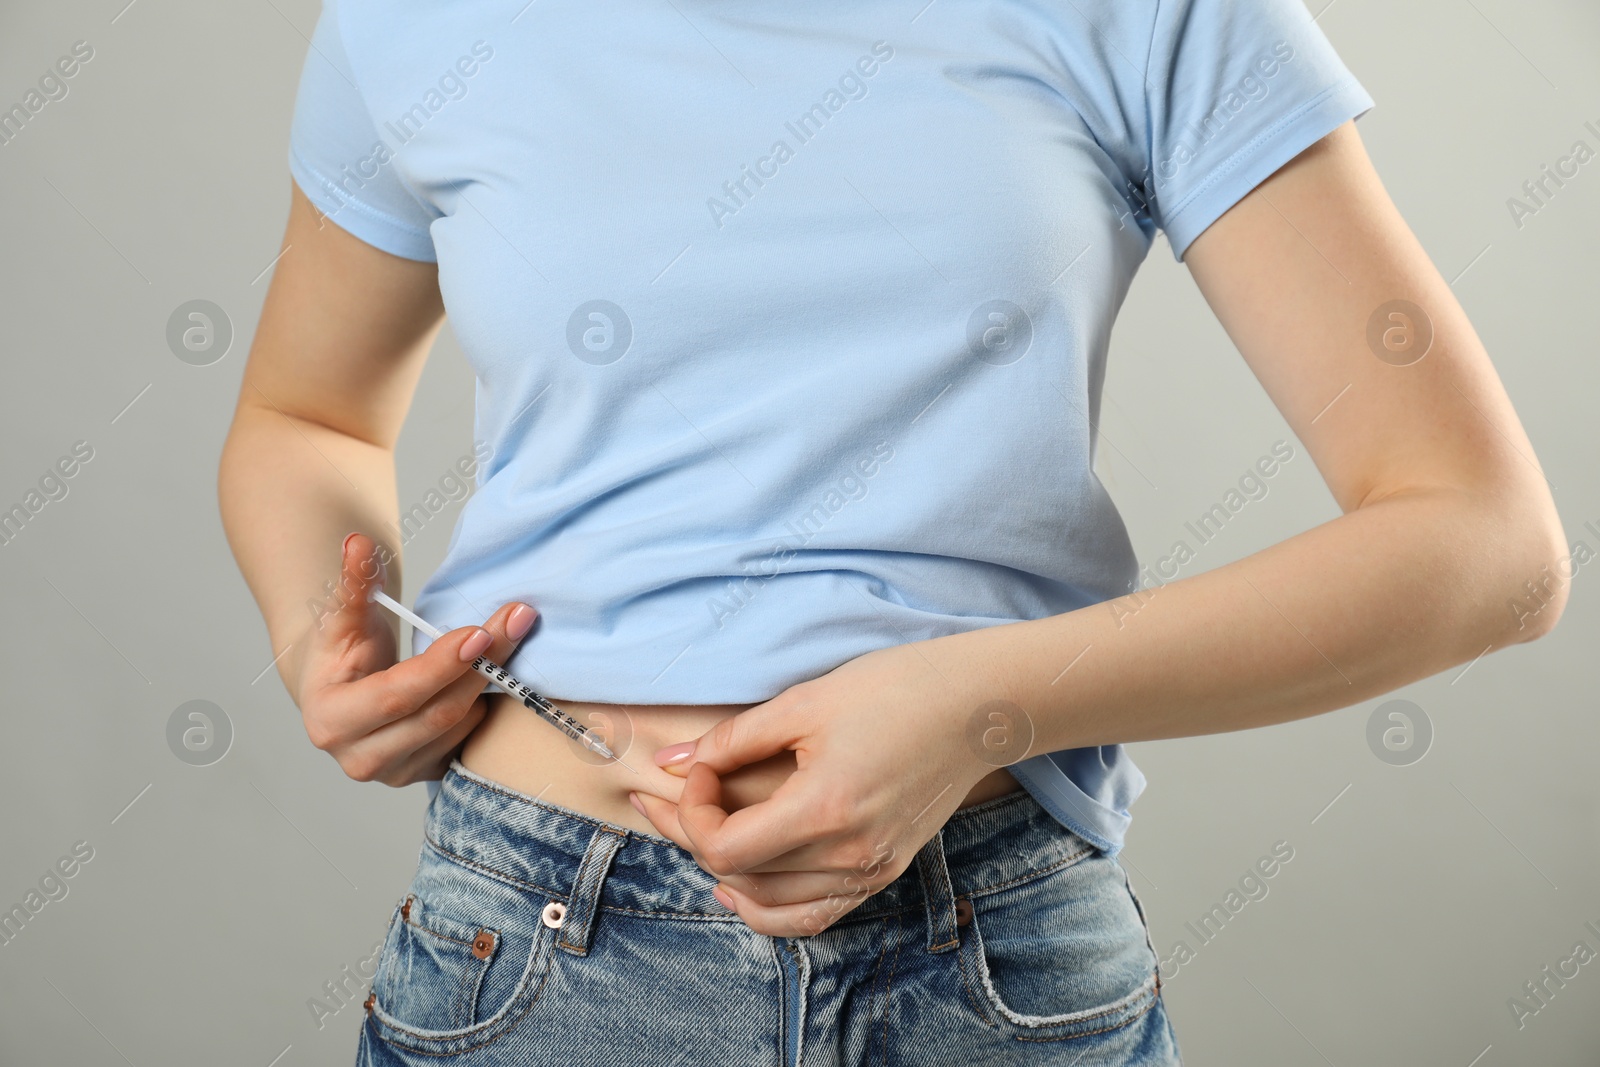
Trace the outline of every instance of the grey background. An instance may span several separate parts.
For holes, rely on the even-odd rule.
[[[216,461],[287,210],[284,155],[294,86],[318,10],[315,0],[248,0],[238,3],[74,1],[6,7],[0,17],[0,105],[10,107],[75,40],[88,39],[96,55],[0,155],[6,238],[0,248],[5,387],[0,396],[0,504],[9,508],[79,438],[95,456],[0,555],[6,717],[0,760],[0,905],[9,910],[77,840],[95,855],[0,954],[0,1063],[334,1065],[353,1061],[359,1004],[317,1025],[307,1000],[372,950],[414,866],[425,791],[356,784],[311,745],[274,672],[264,628],[223,539],[214,492]],[[1166,983],[1170,1009],[1189,1064],[1594,1064],[1600,1055],[1600,962],[1591,962],[1519,1031],[1506,1002],[1581,940],[1600,952],[1600,859],[1594,599],[1578,588],[1556,633],[1346,710],[1262,731],[1139,745],[1133,754],[1150,778],[1125,855],[1163,957],[1183,938],[1198,954]],[[1505,200],[1600,123],[1600,10],[1587,0],[1335,1],[1318,20],[1379,104],[1359,126],[1392,195],[1479,328],[1554,485],[1569,538],[1600,549],[1594,407],[1600,159],[1518,229]],[[1288,430],[1163,242],[1157,242],[1115,330],[1099,467],[1146,561],[1158,555]],[[399,449],[401,504],[417,502],[470,446],[471,375],[448,334],[431,360]],[[1192,571],[1220,565],[1338,514],[1308,457],[1300,453],[1200,556]],[[211,367],[181,363],[163,340],[170,312],[195,297],[221,304],[236,329],[232,350]],[[1427,758],[1403,768],[1380,762],[1365,740],[1368,715],[1391,696],[1415,701],[1436,730]],[[222,706],[236,734],[223,760],[200,768],[176,759],[165,738],[172,710],[196,698]],[[1280,839],[1295,856],[1209,945],[1185,931]],[[411,591],[441,558],[455,507],[407,547]]]

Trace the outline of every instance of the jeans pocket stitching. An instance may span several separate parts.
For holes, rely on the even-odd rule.
[[[969,1001],[985,1025],[992,1029],[999,1025],[985,995],[980,995],[974,988],[973,983],[975,977],[982,983],[987,977],[982,965],[981,946],[977,946],[975,935],[969,934],[961,938],[961,945],[956,952],[958,969]],[[975,953],[977,957],[977,963],[972,959]]]
[[[1094,856],[1099,850],[1090,845],[1089,847],[1073,852],[1051,864],[1030,871],[1002,882],[974,888],[966,893],[970,898],[982,895],[990,895],[1043,878]]]
[[[1018,1041],[1037,1042],[1057,1042],[1089,1037],[1110,1032],[1125,1027],[1140,1018],[1154,1008],[1158,1000],[1152,990],[1148,1000],[1143,1006],[1114,1025],[1088,1031],[1076,1031],[1069,1033],[1045,1036],[1043,1033],[1035,1034],[1020,1033],[1012,1036]],[[1041,1031],[1049,1029],[1045,1026]]]
[[[1133,990],[1107,1003],[1084,1009],[1052,1015],[1030,1015],[1016,1010],[1006,1003],[993,983],[982,935],[979,908],[975,907],[958,955],[963,956],[962,975],[969,996],[979,1007],[979,1015],[990,1028],[1001,1025],[1026,1032],[1012,1034],[1019,1040],[1051,1041],[1093,1036],[1125,1027],[1150,1010],[1159,991],[1158,973],[1154,970]],[[1077,1028],[1095,1021],[1121,1015],[1113,1025],[1085,1031]],[[967,973],[970,968],[982,989],[982,995],[976,997]],[[1072,1028],[1072,1032],[1046,1036],[1033,1036],[1064,1028]]]
[[[465,1027],[448,1030],[426,1030],[412,1026],[386,1012],[381,1001],[375,1001],[371,1013],[380,1038],[388,1044],[414,1051],[439,1054],[448,1046],[448,1054],[455,1055],[484,1047],[509,1032],[523,1016],[539,1002],[550,972],[553,943],[552,931],[541,925],[534,934],[524,968],[506,1002],[484,1021]]]

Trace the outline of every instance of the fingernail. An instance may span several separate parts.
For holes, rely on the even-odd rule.
[[[507,636],[514,641],[520,640],[530,629],[536,616],[535,612],[525,604],[519,604],[511,613],[507,621]]]
[[[629,791],[628,798],[633,807],[642,815],[648,815],[642,803],[634,792]]]
[[[460,648],[459,653],[460,659],[464,662],[469,662],[479,657],[488,649],[492,642],[492,634],[481,628],[477,628],[464,642]]]
[[[730,911],[736,911],[735,905],[732,897],[719,885],[713,888],[712,893],[720,903]]]
[[[341,549],[341,555],[343,559],[348,557],[350,544],[354,537],[357,536],[358,531],[351,531],[343,541]]]
[[[659,749],[655,754],[654,759],[658,766],[665,767],[677,764],[690,757],[694,752],[696,745],[696,741],[688,741]]]

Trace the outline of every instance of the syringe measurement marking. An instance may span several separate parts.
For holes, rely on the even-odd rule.
[[[472,665],[475,671],[512,691],[523,703],[587,747],[605,756],[613,756],[608,746],[593,736],[587,727],[551,704],[525,684],[509,674],[505,668],[480,656]]]
[[[634,773],[639,773],[582,724],[567,715],[539,694],[510,675],[506,668],[480,655],[471,667],[510,695],[520,698],[524,705],[590,751],[615,762]],[[373,588],[368,599],[380,604],[436,641],[445,635],[442,631],[391,597],[380,588]]]

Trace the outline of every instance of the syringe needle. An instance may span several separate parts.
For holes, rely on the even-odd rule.
[[[609,760],[620,764],[636,775],[640,773],[628,764],[608,746],[598,738],[586,733],[580,742],[591,751]]]

